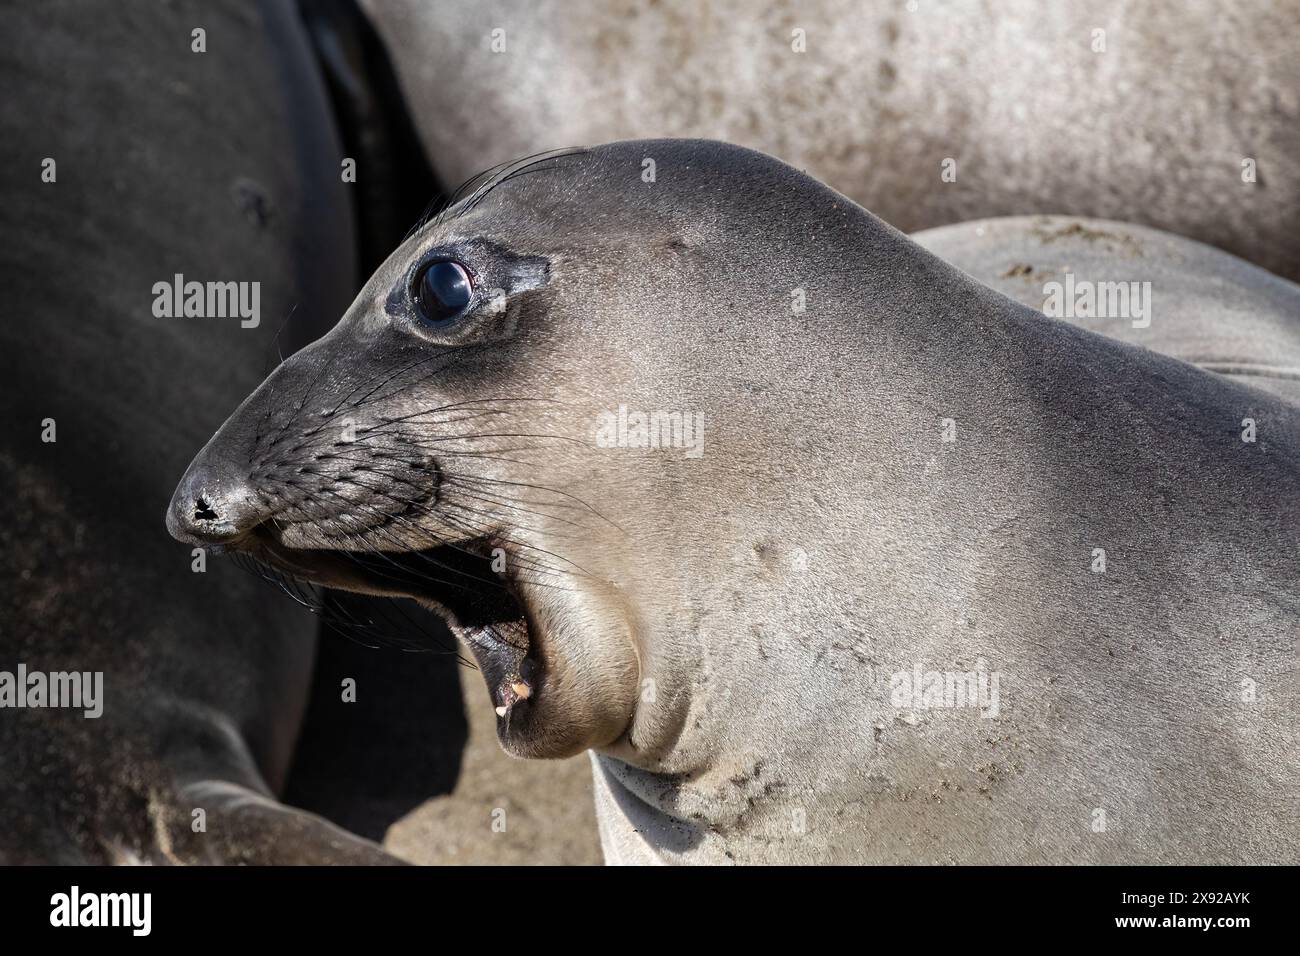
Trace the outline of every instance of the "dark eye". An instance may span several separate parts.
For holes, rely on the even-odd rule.
[[[423,270],[415,284],[415,301],[422,319],[432,324],[445,324],[458,316],[467,306],[472,298],[473,284],[468,271],[455,261],[440,261],[432,263]]]

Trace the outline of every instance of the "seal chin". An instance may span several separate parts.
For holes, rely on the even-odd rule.
[[[496,715],[498,740],[505,751],[520,758],[563,758],[610,743],[625,732],[634,712],[633,689],[636,684],[635,655],[620,656],[619,649],[628,647],[612,632],[626,628],[601,626],[594,616],[580,610],[598,589],[585,584],[560,590],[511,581],[507,589],[516,617],[511,617],[504,602],[494,621],[468,624],[447,611],[445,596],[419,599],[429,608],[444,615],[456,636],[469,648],[483,676]]]

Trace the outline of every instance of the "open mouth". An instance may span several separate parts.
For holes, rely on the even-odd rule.
[[[273,531],[263,525],[240,544],[239,550],[270,568],[299,582],[363,594],[411,599],[437,613],[470,649],[492,696],[497,716],[508,725],[525,717],[538,694],[544,677],[534,642],[527,608],[507,577],[492,570],[492,543],[487,539],[411,551],[392,552],[289,548],[280,543]]]

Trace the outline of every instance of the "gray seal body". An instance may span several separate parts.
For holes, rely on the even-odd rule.
[[[176,537],[241,550],[305,579],[371,593],[411,595],[444,614],[483,670],[503,747],[518,756],[553,757],[593,750],[603,839],[611,861],[756,862],[1296,862],[1297,842],[1296,539],[1300,409],[1202,368],[1047,318],[974,280],[814,179],[759,153],[707,141],[641,141],[543,157],[502,169],[394,251],[329,335],[285,362],[232,416],[188,469],[167,515]],[[450,261],[472,278],[473,296],[458,312],[429,311],[424,275]]]
[[[1142,223],[1212,244],[1295,280],[1300,277],[1300,240],[1293,225],[1300,205],[1300,63],[1294,53],[1300,3],[1143,3],[1046,4],[1029,1],[869,4],[840,0],[806,2],[586,0],[503,0],[442,6],[411,0],[362,0],[388,48],[431,162],[451,186],[494,163],[548,149],[643,137],[707,137],[759,149],[811,174],[906,232],[997,215],[1066,214]]]
[[[1087,329],[1168,355],[1295,401],[1300,400],[1300,286],[1205,244],[1133,224],[1059,216],[1024,216],[962,223],[912,234],[913,240],[983,283],[1028,306]]]

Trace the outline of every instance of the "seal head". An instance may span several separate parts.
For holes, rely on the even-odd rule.
[[[844,357],[862,351],[859,318],[876,288],[897,282],[893,251],[907,239],[832,190],[761,153],[708,141],[668,140],[619,143],[523,160],[487,175],[391,254],[331,333],[283,363],[226,423],[186,472],[167,516],[174,536],[245,552],[297,579],[373,594],[413,597],[443,614],[483,669],[506,750],[521,756],[566,756],[591,747],[624,747],[639,761],[655,762],[682,744],[702,652],[701,628],[718,627],[718,612],[745,603],[746,577],[793,560],[777,518],[744,513],[747,474],[779,492],[762,506],[794,518],[800,496],[771,466],[774,435],[813,434],[824,395],[801,395],[797,408],[772,383],[803,376],[821,347],[791,315],[791,297],[811,282],[853,282],[851,301],[822,316]],[[707,455],[705,437],[712,428],[725,429],[726,454]],[[835,247],[854,247],[856,260],[836,277]],[[744,614],[732,616],[721,633],[749,629]],[[925,259],[909,281],[926,283]]]
[[[177,536],[249,552],[294,577],[371,593],[411,596],[443,612],[480,662],[507,751],[535,757],[594,749],[606,855],[700,860],[982,862],[1040,859],[1043,846],[1074,862],[1198,858],[1179,832],[1213,833],[1227,852],[1295,857],[1289,829],[1232,822],[1275,819],[1296,776],[1274,777],[1278,734],[1296,740],[1294,542],[1300,496],[1300,412],[1294,406],[1173,359],[1048,319],[968,277],[817,181],[757,152],[701,141],[639,141],[544,157],[500,169],[396,250],[328,336],[288,360],[241,406],[189,469],[168,515]],[[1096,793],[1115,793],[1126,824],[1090,842],[1079,826]],[[1271,691],[1245,711],[1232,710],[1223,675],[1247,674]],[[1156,721],[1132,687],[1178,686],[1178,711]],[[959,700],[913,694],[936,674],[978,689]],[[1233,768],[1235,785],[1184,768]],[[1249,419],[1267,441],[1244,442],[1237,423]]]

